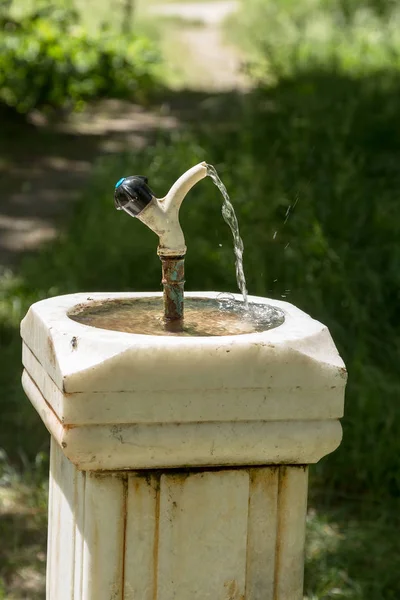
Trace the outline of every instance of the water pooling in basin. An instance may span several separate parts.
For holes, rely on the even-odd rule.
[[[207,164],[207,174],[218,188],[223,196],[222,216],[230,228],[233,236],[237,284],[243,296],[243,300],[246,307],[248,307],[246,282],[244,273],[243,260],[244,245],[240,235],[238,221],[234,209],[225,186],[221,180],[214,166]]]
[[[70,318],[82,324],[103,329],[147,335],[159,335],[198,336],[202,337],[215,336],[237,335],[260,332],[277,327],[284,322],[284,316],[282,311],[275,307],[264,304],[250,303],[250,310],[245,309],[243,303],[227,296],[214,299],[202,298],[185,298],[185,316],[183,324],[165,321],[163,313],[163,298],[151,298],[119,299],[93,302],[75,307],[67,314]]]

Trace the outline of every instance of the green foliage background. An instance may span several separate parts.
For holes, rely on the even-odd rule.
[[[63,4],[46,1],[29,11],[16,16],[11,11],[12,3],[3,1],[0,5],[0,102],[24,114],[33,109],[82,109],[84,101],[106,97],[142,100],[157,88],[157,70],[160,57],[154,43],[144,36],[129,34],[120,35],[105,23],[96,31],[90,33],[83,24],[79,11],[70,4]]]

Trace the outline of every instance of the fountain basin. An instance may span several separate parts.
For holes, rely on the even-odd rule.
[[[162,297],[123,298],[95,301],[74,307],[68,314],[70,318],[80,323],[103,329],[146,335],[156,335],[204,337],[222,336],[261,332],[280,326],[284,321],[284,312],[267,304],[257,303],[252,303],[247,309],[244,303],[228,296],[220,295],[216,298],[193,297],[185,298],[184,319],[166,319],[164,315],[164,303]]]
[[[47,299],[34,304],[29,310],[21,326],[23,341],[24,389],[49,430],[72,463],[84,470],[148,469],[189,466],[304,464],[316,462],[339,445],[341,438],[340,418],[343,412],[346,371],[327,328],[289,303],[251,296],[250,303],[271,304],[284,314],[284,321],[273,329],[236,335],[201,336],[149,335],[102,329],[78,322],[68,316],[96,303],[162,297],[157,293],[79,293]],[[186,293],[188,299],[216,299],[217,293]]]

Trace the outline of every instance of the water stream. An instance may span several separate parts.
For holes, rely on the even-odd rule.
[[[243,297],[243,301],[246,309],[248,308],[247,290],[243,264],[243,255],[244,247],[243,242],[240,236],[238,221],[236,215],[225,186],[221,180],[214,166],[207,164],[207,174],[218,188],[223,196],[222,215],[225,221],[230,228],[233,236],[237,283]]]

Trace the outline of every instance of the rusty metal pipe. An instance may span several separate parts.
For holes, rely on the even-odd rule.
[[[183,323],[184,303],[184,256],[166,256],[160,255],[162,266],[162,276],[164,307],[164,317],[166,322],[179,321]]]

